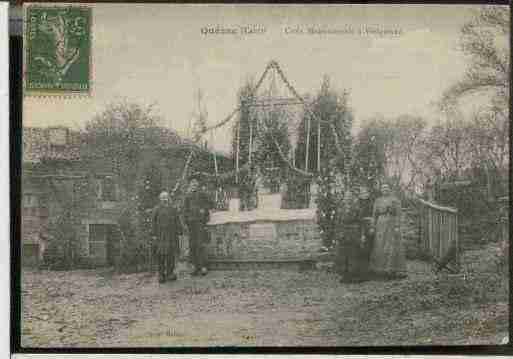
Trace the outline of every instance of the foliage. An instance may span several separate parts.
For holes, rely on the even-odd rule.
[[[472,161],[471,156],[471,148],[472,144],[468,135],[468,126],[461,113],[455,111],[447,113],[447,120],[432,127],[427,134],[422,144],[421,158],[424,164],[426,173],[426,177],[437,177],[446,181],[459,179],[465,171],[469,169]]]
[[[254,84],[252,81],[247,81],[239,91],[238,95],[240,108],[238,121],[233,125],[232,148],[232,155],[235,162],[238,155],[240,168],[250,163],[250,140],[251,142],[251,166],[249,171],[240,172],[238,186],[242,209],[253,209],[256,205],[255,197],[256,191],[256,176],[259,170],[265,185],[276,191],[279,189],[280,184],[287,179],[287,164],[283,158],[288,156],[290,145],[288,135],[287,114],[285,109],[275,108],[258,110],[248,105],[256,99]]]
[[[127,202],[118,220],[119,228],[121,235],[120,251],[117,266],[117,271],[128,273],[140,270],[143,265],[147,269],[148,261],[151,249],[151,224],[152,213],[151,208],[142,208],[140,200],[136,197],[131,197]]]
[[[70,259],[69,242],[69,238],[60,237],[53,237],[49,242],[44,253],[42,267],[47,268],[51,270],[69,270],[72,266]]]
[[[452,113],[447,121],[432,127],[426,135],[421,146],[421,156],[425,178],[431,182],[435,190],[435,202],[457,208],[460,221],[460,234],[466,245],[481,243],[494,239],[497,226],[498,208],[496,201],[496,196],[504,192],[504,164],[506,163],[504,150],[507,146],[490,133],[499,131],[487,129],[483,120],[468,121],[457,113]],[[462,184],[460,180],[468,180],[468,184]]]
[[[69,184],[60,183],[55,180],[50,180],[47,194],[46,195],[47,200],[52,198],[58,202],[58,209],[57,216],[51,216],[48,228],[49,243],[43,259],[43,265],[52,269],[69,269],[79,264],[80,258],[76,257],[79,253],[76,227],[81,224],[81,220],[89,210],[93,207],[95,195],[94,183],[90,176]]]
[[[121,199],[124,207],[120,220],[120,230],[123,236],[120,262],[118,270],[127,271],[136,268],[147,260],[147,254],[149,250],[151,224],[149,220],[151,216],[147,211],[156,205],[159,192],[163,191],[162,175],[157,164],[145,164],[145,154],[152,153],[158,153],[170,145],[182,143],[181,139],[170,129],[160,126],[161,119],[156,113],[154,106],[143,106],[139,104],[120,101],[108,105],[106,109],[87,123],[83,135],[82,157],[103,163],[111,164],[107,168],[119,179],[122,190],[127,196]]]
[[[277,191],[281,183],[286,181],[287,177],[288,164],[281,156],[277,147],[276,142],[280,147],[280,149],[284,156],[287,156],[290,150],[290,143],[288,135],[288,125],[286,119],[287,115],[285,109],[281,108],[274,108],[270,110],[260,111],[256,114],[259,122],[264,126],[257,126],[258,131],[256,135],[257,149],[256,153],[254,153],[255,159],[260,169],[264,181],[264,185]]]
[[[472,93],[491,93],[495,104],[507,111],[509,100],[510,62],[509,57],[509,47],[510,13],[509,6],[483,6],[473,19],[466,23],[462,28],[461,49],[470,58],[470,64],[463,79],[452,86],[445,92],[442,100],[443,104],[452,103]]]
[[[472,242],[486,240],[494,234],[498,213],[496,198],[507,193],[505,181],[507,174],[504,170],[508,160],[506,152],[510,149],[505,133],[501,133],[501,129],[507,129],[508,125],[501,121],[501,115],[493,112],[483,112],[475,114],[470,120],[463,118],[462,114],[454,110],[449,112],[447,121],[432,127],[426,135],[421,146],[421,156],[425,177],[431,180],[435,186],[435,200],[442,204],[458,208],[462,224],[468,223],[467,232]],[[461,180],[469,180],[468,185],[450,185]]]
[[[121,270],[126,272],[147,262],[148,256],[150,250],[152,223],[152,210],[158,203],[158,196],[163,189],[162,176],[159,168],[153,163],[146,171],[143,175],[142,183],[139,187],[137,197],[129,201],[119,221],[121,230],[123,234],[124,244],[121,255]]]
[[[398,189],[419,193],[428,183],[454,181],[479,174],[479,180],[489,186],[492,192],[503,192],[507,176],[505,170],[508,164],[509,144],[509,133],[508,106],[504,105],[509,97],[509,91],[502,91],[509,85],[509,58],[499,44],[501,37],[509,31],[505,26],[509,12],[505,7],[483,7],[475,18],[462,28],[462,50],[468,55],[471,62],[465,79],[456,84],[445,92],[440,107],[441,120],[427,130],[424,119],[411,116],[400,116],[396,118],[388,119],[377,117],[368,122],[359,133],[354,148],[353,178],[374,177],[366,173],[371,161],[367,157],[381,157],[384,164],[384,175],[396,182]],[[469,116],[462,113],[457,102],[471,93],[485,94],[490,90],[495,94],[488,105]],[[373,134],[382,148],[383,154],[368,145]]]
[[[385,140],[383,131],[380,131],[380,126],[378,120],[372,120],[365,123],[362,128],[358,133],[354,142],[353,149],[353,161],[351,171],[351,177],[353,184],[357,184],[368,187],[373,197],[377,197],[380,181],[385,175],[385,163],[384,144]]]
[[[476,172],[480,172],[481,183],[487,183],[492,187],[503,193],[508,192],[505,184],[507,177],[505,170],[509,162],[509,120],[502,111],[494,108],[487,111],[483,111],[473,114],[468,124],[466,134],[472,144],[470,147],[472,158],[472,167]]]
[[[461,49],[468,56],[470,63],[464,78],[452,86],[444,93],[441,103],[441,108],[448,116],[449,120],[444,125],[434,128],[427,144],[432,148],[425,153],[431,158],[426,158],[429,167],[438,169],[438,176],[445,180],[458,178],[464,173],[472,173],[476,182],[486,182],[489,192],[505,192],[506,171],[509,159],[509,96],[510,64],[508,40],[510,21],[509,8],[501,6],[483,6],[475,16],[462,27]],[[458,102],[470,96],[471,94],[490,95],[489,105],[470,115],[469,119],[464,120],[458,110]]]
[[[135,191],[137,176],[142,165],[143,150],[150,148],[158,149],[166,145],[180,143],[180,139],[172,130],[159,126],[160,118],[155,112],[154,106],[143,106],[139,104],[123,101],[109,104],[103,112],[95,116],[91,121],[86,124],[83,135],[84,141],[82,151],[82,157],[90,157],[102,159],[111,163],[113,172],[119,177],[126,192],[131,193]]]
[[[240,168],[249,162],[250,131],[252,135],[256,130],[255,122],[251,119],[251,108],[246,105],[254,100],[254,84],[252,80],[248,80],[238,91],[238,104],[240,108],[238,121],[235,121],[232,130],[232,157],[234,161],[239,160],[238,164]],[[255,191],[255,182],[250,170],[249,171],[239,173],[239,186],[238,186],[242,209],[251,209],[252,204],[248,203],[249,199]]]
[[[356,138],[353,150],[352,177],[354,184],[366,185],[375,195],[380,183],[385,177],[392,181],[393,188],[403,191],[416,191],[422,178],[424,168],[419,156],[419,149],[422,144],[426,122],[423,118],[407,115],[402,115],[394,118],[375,117],[364,123]]]
[[[503,266],[507,263],[507,256],[508,246],[500,242],[491,243],[474,250],[469,250],[464,253],[462,259],[462,276],[457,278],[459,282],[453,280],[450,284],[453,288],[447,288],[448,291],[457,292],[462,291],[466,294],[465,299],[479,304],[496,301],[507,302],[509,296],[508,292],[509,274],[508,268]]]
[[[346,215],[343,200],[345,194],[335,191],[336,175],[336,169],[324,169],[318,180],[317,208],[317,221],[322,241],[325,246],[328,247],[332,246],[336,240],[338,231],[341,229],[339,225]]]
[[[351,140],[351,129],[353,120],[353,116],[348,104],[349,96],[348,92],[339,93],[332,88],[329,77],[324,76],[320,91],[314,99],[311,105],[311,111],[305,111],[301,122],[298,129],[298,138],[295,156],[297,166],[307,170],[312,173],[317,172],[318,144],[318,138],[321,138],[320,150],[321,168],[327,167],[333,159],[339,171],[344,172],[349,165]],[[308,166],[305,165],[306,157],[306,146],[307,138],[309,136],[308,161]],[[310,123],[310,135],[308,136],[308,123]],[[315,116],[310,113],[313,112]]]
[[[344,173],[349,170],[351,141],[351,129],[353,117],[348,104],[349,96],[348,92],[339,93],[332,88],[329,77],[324,76],[320,90],[312,102],[310,111],[305,111],[298,129],[298,138],[295,156],[297,166],[317,175],[316,181],[318,186],[317,200],[317,215],[319,228],[323,242],[326,246],[332,245],[336,235],[339,211],[342,206],[343,191],[347,184],[343,182],[346,180]],[[318,172],[318,142],[319,136],[321,141],[320,146],[320,172]],[[306,145],[308,137],[308,165],[306,163],[306,156],[307,152]],[[308,136],[308,123],[310,123],[310,131]]]
[[[480,185],[476,182],[471,182],[467,185],[461,185],[447,186],[443,189],[438,191],[434,201],[441,204],[454,207],[458,209],[459,226],[459,231],[463,247],[470,247],[473,245],[480,245],[486,242],[495,241],[500,237],[498,221],[500,217],[499,213],[500,209],[495,199],[489,197],[486,188]]]
[[[421,170],[422,164],[418,163],[418,150],[423,137],[423,133],[426,126],[426,121],[420,117],[406,115],[402,115],[385,124],[384,129],[384,133],[385,139],[384,144],[385,166],[386,176],[394,181],[393,186],[402,190],[415,190],[415,182]]]
[[[145,210],[154,207],[157,203],[158,196],[163,189],[162,176],[160,170],[156,164],[152,164],[148,168],[143,175],[142,184],[139,189],[138,198],[139,199],[138,204],[139,210]]]

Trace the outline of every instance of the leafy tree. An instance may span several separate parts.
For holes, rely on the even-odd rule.
[[[287,114],[285,108],[272,108],[257,113],[257,119],[261,125],[256,127],[258,130],[256,135],[257,139],[256,153],[254,155],[265,181],[265,185],[269,187],[274,191],[278,191],[280,184],[287,180],[288,164],[281,155],[287,157],[290,150],[290,143],[288,133],[288,124],[286,120]],[[277,143],[280,148],[278,150]]]
[[[252,80],[248,80],[238,91],[238,104],[240,108],[238,121],[235,121],[232,130],[233,134],[232,139],[232,156],[234,160],[234,167],[236,167],[235,162],[238,158],[239,169],[249,163],[249,157],[250,135],[256,132],[257,127],[255,121],[252,121],[251,107],[247,105],[254,100],[254,84]],[[239,181],[238,186],[242,210],[254,208],[256,204],[252,199],[256,190],[255,185],[255,178],[250,171],[244,171],[238,174]]]
[[[344,183],[337,183],[336,179],[342,177],[346,170],[349,170],[351,151],[351,130],[353,118],[352,113],[348,105],[348,92],[339,93],[332,88],[329,77],[324,76],[319,92],[312,101],[310,111],[305,111],[298,129],[298,138],[295,156],[296,160],[296,166],[318,175],[316,181],[318,186],[317,201],[317,214],[319,226],[324,245],[328,247],[332,245],[336,235],[338,218],[338,212],[342,206],[341,202],[343,189],[337,188]],[[318,166],[318,140],[320,136],[320,166]],[[306,164],[306,145],[308,137],[308,164]],[[308,121],[310,126],[310,131],[308,131]],[[289,184],[288,188],[293,187]]]
[[[52,197],[58,204],[55,210],[56,215],[49,218],[48,228],[49,240],[49,245],[47,251],[45,251],[44,264],[51,269],[70,269],[77,265],[85,265],[82,262],[83,258],[78,258],[77,253],[79,252],[76,227],[80,225],[82,220],[89,210],[93,207],[95,196],[94,182],[92,176],[88,176],[79,180],[64,180],[48,179],[45,194],[46,202]]]
[[[339,225],[345,214],[343,202],[344,197],[344,193],[335,190],[336,179],[338,172],[333,160],[333,167],[322,170],[322,174],[317,181],[318,186],[317,201],[317,220],[323,244],[326,248],[332,246],[339,235],[340,225]]]
[[[145,161],[145,153],[156,152],[172,144],[178,144],[182,141],[172,130],[160,126],[161,119],[155,112],[154,106],[143,106],[139,104],[120,101],[108,105],[104,111],[94,117],[91,121],[86,124],[83,134],[82,158],[91,160],[90,164],[94,169],[94,163],[111,163],[110,169],[118,180],[121,187],[121,193],[127,194],[122,199],[123,206],[120,221],[120,229],[124,240],[122,244],[121,263],[122,270],[132,270],[146,261],[146,257],[149,253],[146,249],[149,244],[149,226],[148,219],[150,215],[147,211],[156,201],[158,193],[163,189],[159,169],[155,166],[151,166],[145,173],[141,173],[148,165]]]
[[[354,186],[357,184],[367,186],[373,196],[376,196],[380,181],[385,175],[385,155],[384,146],[385,140],[384,132],[380,130],[380,125],[378,119],[376,119],[366,122],[356,136],[353,148],[353,160],[351,172],[351,178]]]
[[[134,238],[131,238],[133,233],[138,231],[144,233],[144,236],[148,236],[151,232],[152,228],[152,217],[153,213],[151,210],[158,204],[158,196],[163,189],[162,176],[160,169],[154,164],[143,174],[142,183],[139,187],[137,201],[129,201],[129,206],[126,208],[120,221],[125,236],[129,238],[131,243],[135,242]],[[133,218],[136,216],[141,216],[137,222],[141,228],[134,228]],[[148,252],[148,247],[144,252]],[[138,250],[136,247],[134,250]]]
[[[139,104],[122,101],[110,104],[103,112],[95,116],[91,121],[86,124],[83,134],[84,141],[82,151],[82,158],[93,158],[110,162],[114,172],[119,178],[124,190],[128,193],[135,193],[136,185],[143,162],[143,149],[158,149],[164,145],[180,143],[178,135],[170,129],[159,126],[160,118],[155,112],[154,106],[143,106]]]
[[[321,141],[320,148],[320,157],[321,161],[320,168],[326,168],[333,158],[338,168],[342,173],[349,164],[351,140],[351,129],[353,120],[353,116],[348,104],[348,99],[349,95],[347,92],[339,93],[332,88],[329,77],[324,76],[321,88],[311,105],[311,111],[305,111],[301,122],[298,129],[298,139],[295,157],[297,166],[313,173],[317,172],[318,142],[319,136]],[[308,128],[308,122],[310,122],[310,130],[308,154],[308,166],[305,168],[306,154],[306,147]],[[316,116],[310,115],[312,111]],[[319,127],[320,129],[320,136],[318,134]]]

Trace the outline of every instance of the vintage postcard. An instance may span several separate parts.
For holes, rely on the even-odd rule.
[[[129,4],[115,3],[53,4],[23,4],[23,117],[19,275],[19,348],[115,348],[314,347],[504,345],[509,343],[509,173],[510,6],[495,5],[339,5]]]

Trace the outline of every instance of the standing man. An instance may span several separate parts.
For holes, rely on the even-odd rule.
[[[154,209],[153,220],[153,240],[156,241],[157,248],[159,275],[159,282],[163,283],[168,280],[173,281],[177,279],[175,272],[175,260],[179,250],[178,239],[182,233],[182,229],[176,209],[170,203],[170,198],[168,192],[162,192],[159,196],[160,204]]]
[[[189,231],[189,240],[190,254],[194,268],[192,275],[207,275],[207,270],[205,260],[204,246],[208,238],[208,234],[206,225],[210,218],[210,212],[214,207],[214,203],[209,197],[205,188],[200,188],[197,177],[193,177],[190,183],[188,192],[184,202],[184,211],[185,221]]]

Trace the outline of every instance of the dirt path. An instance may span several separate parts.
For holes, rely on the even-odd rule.
[[[23,277],[23,299],[22,346],[111,346],[317,346],[441,344],[487,344],[500,342],[508,327],[507,301],[495,301],[479,306],[444,293],[443,286],[437,285],[433,276],[421,274],[428,269],[412,261],[410,268],[412,273],[407,280],[384,282],[373,281],[360,284],[341,284],[335,274],[321,270],[301,272],[273,270],[265,271],[215,271],[204,277],[193,277],[182,267],[177,282],[158,285],[156,278],[145,274],[117,275],[100,271],[42,272],[27,272]]]

